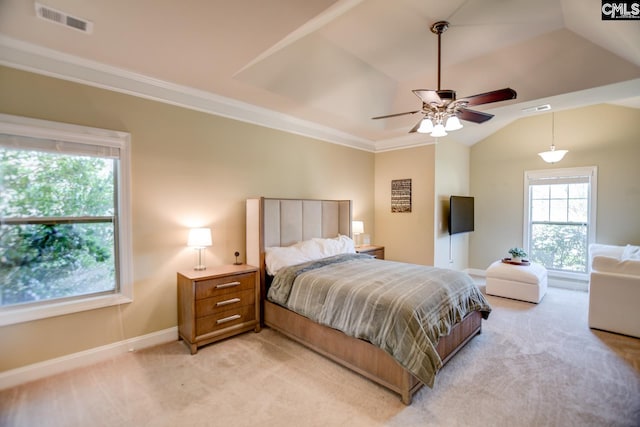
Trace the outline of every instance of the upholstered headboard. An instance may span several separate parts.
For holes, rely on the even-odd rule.
[[[300,241],[307,240],[315,237],[326,238],[336,237],[340,234],[351,236],[352,201],[348,200],[274,199],[270,198],[256,198],[246,200],[246,256],[247,264],[259,267],[261,272],[261,281],[264,286],[264,253],[266,247],[281,246],[288,246]]]

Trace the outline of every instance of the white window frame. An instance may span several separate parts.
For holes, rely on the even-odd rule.
[[[596,233],[597,205],[597,166],[588,166],[584,167],[564,168],[527,171],[524,172],[524,190],[523,192],[524,198],[523,245],[525,249],[530,247],[530,192],[529,188],[532,181],[537,181],[545,179],[563,178],[570,179],[576,177],[590,177],[589,203],[587,243],[587,258],[589,257],[588,248],[590,244],[595,242]],[[585,273],[558,271],[549,271],[549,276],[559,278],[579,280],[588,280],[590,266],[587,259],[587,272]]]
[[[0,307],[0,326],[19,323],[133,302],[133,273],[131,228],[130,177],[130,143],[131,137],[129,133],[9,115],[0,114],[0,133],[17,136],[119,148],[120,153],[117,179],[118,185],[118,224],[116,240],[118,245],[118,259],[119,289],[115,293],[107,295],[92,295],[61,301],[45,301],[30,305]]]

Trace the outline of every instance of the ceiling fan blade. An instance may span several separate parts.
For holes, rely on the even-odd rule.
[[[374,120],[378,119],[382,119],[400,116],[405,115],[414,114],[419,112],[422,110],[418,110],[414,111],[399,113],[382,116],[375,117],[371,118]]]
[[[471,110],[464,108],[458,110],[457,115],[459,119],[476,123],[482,123],[491,119],[493,115],[488,113]]]
[[[415,133],[417,131],[421,124],[423,119],[421,119],[421,120],[417,122],[417,124],[408,132],[411,133]]]
[[[421,99],[423,103],[431,105],[432,104],[438,105],[442,105],[443,101],[437,92],[438,91],[421,89],[417,89],[412,91],[413,93]]]
[[[510,88],[505,88],[503,89],[497,90],[481,94],[474,95],[460,99],[456,102],[462,103],[464,102],[468,106],[473,106],[508,100],[515,99],[517,95],[516,91]]]

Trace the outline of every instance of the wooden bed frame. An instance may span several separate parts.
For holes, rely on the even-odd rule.
[[[399,394],[403,403],[410,405],[413,395],[424,385],[387,353],[366,341],[348,336],[337,330],[321,325],[278,305],[266,300],[266,275],[264,249],[271,246],[284,246],[315,237],[334,237],[340,234],[351,235],[351,201],[272,199],[247,199],[247,263],[260,267],[261,297],[261,311],[263,324],[385,387]],[[437,346],[437,351],[444,364],[470,340],[481,331],[481,312],[473,312],[453,328],[450,334],[440,339]]]

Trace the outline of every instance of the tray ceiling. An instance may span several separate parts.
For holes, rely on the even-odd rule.
[[[86,34],[37,18],[33,1],[1,0],[0,5],[0,63],[189,106],[228,116],[374,151],[432,142],[430,136],[406,133],[419,119],[418,115],[375,121],[370,117],[419,109],[420,102],[411,89],[437,89],[437,37],[428,30],[433,22],[445,19],[452,24],[442,38],[442,89],[454,89],[460,97],[512,86],[518,93],[518,99],[477,108],[497,116],[481,126],[465,122],[465,128],[445,136],[470,146],[523,115],[522,108],[548,103],[556,110],[609,101],[636,108],[640,106],[640,21],[601,21],[599,0],[357,0],[287,0],[183,1],[43,0],[42,4],[92,22],[92,33]],[[181,101],[162,99],[182,96]]]

